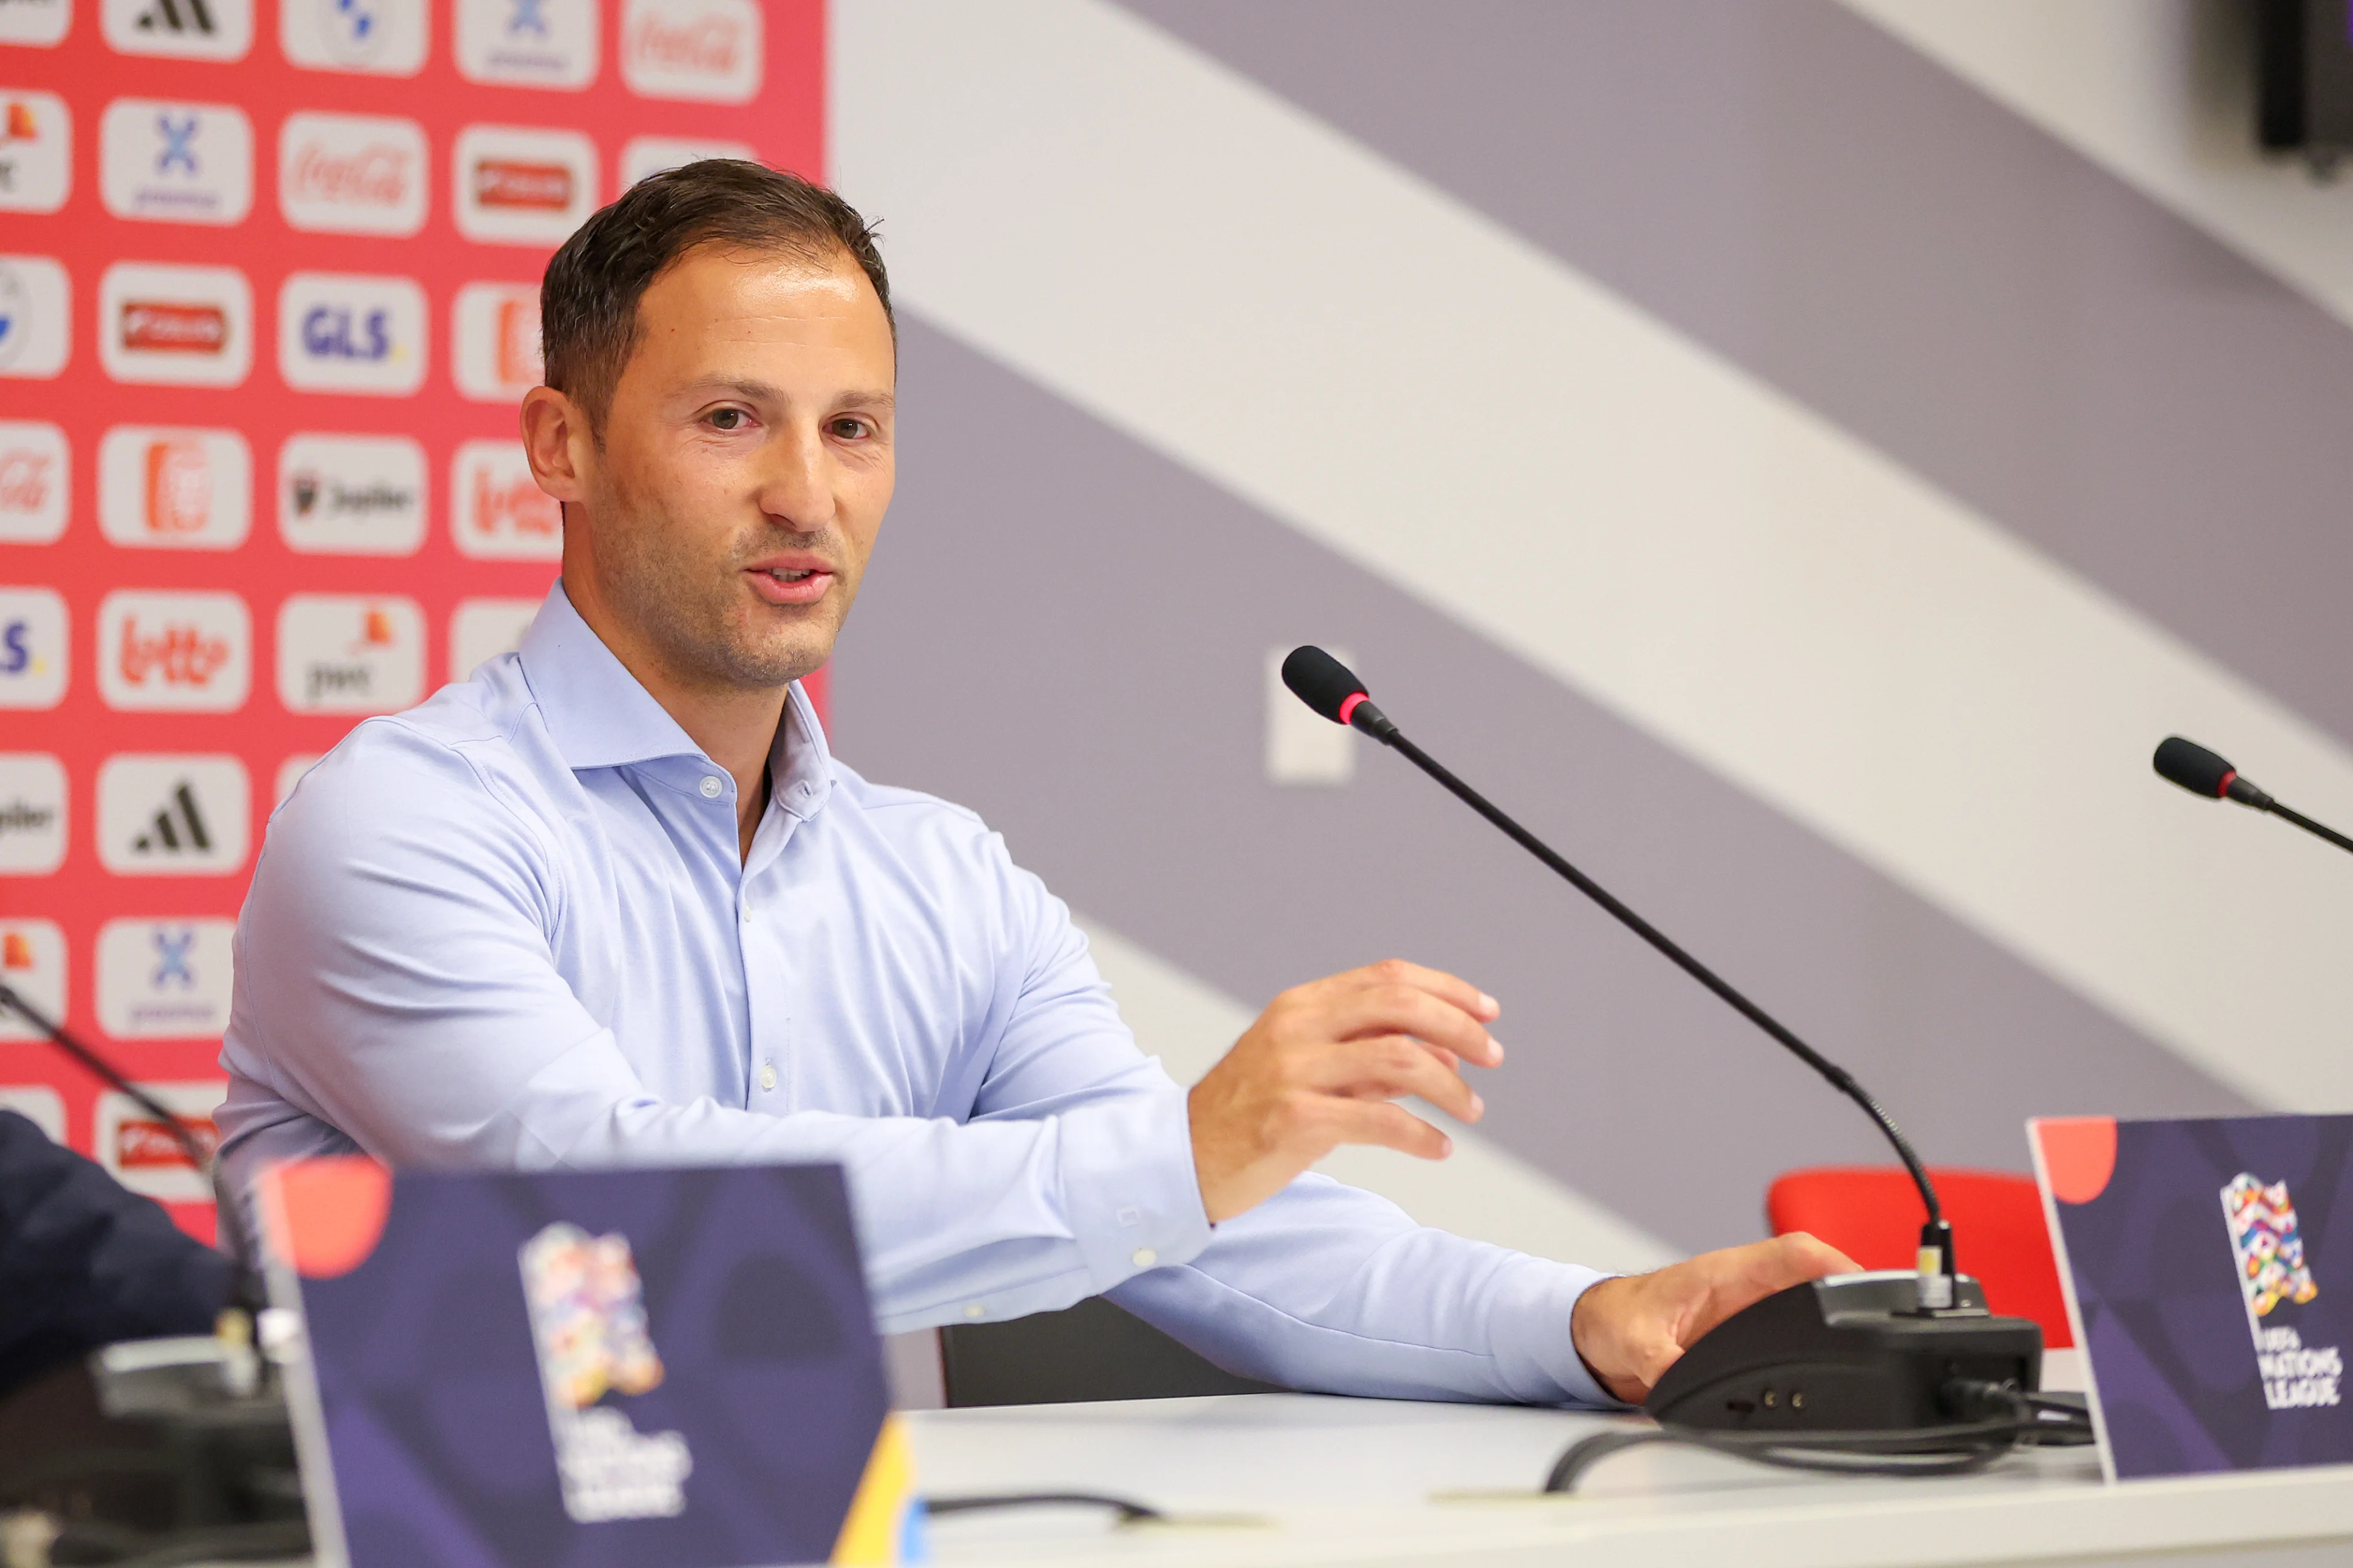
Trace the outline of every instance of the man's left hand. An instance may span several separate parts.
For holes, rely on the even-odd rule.
[[[1641,1403],[1665,1371],[1692,1343],[1732,1314],[1770,1294],[1798,1283],[1834,1274],[1859,1271],[1859,1264],[1804,1232],[1793,1232],[1769,1240],[1707,1253],[1647,1274],[1609,1279],[1589,1288],[1579,1297],[1571,1317],[1573,1345],[1609,1394],[1630,1403]]]

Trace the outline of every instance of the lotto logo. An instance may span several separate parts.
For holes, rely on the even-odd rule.
[[[420,70],[428,54],[430,25],[427,0],[281,0],[280,37],[289,62],[309,69],[354,72],[391,76],[413,76]]]
[[[472,241],[549,246],[562,243],[596,207],[597,154],[592,140],[577,132],[476,125],[464,129],[455,141],[453,208],[459,233]]]
[[[63,599],[54,591],[44,588],[0,588],[0,709],[45,710],[56,707],[64,698],[68,676],[67,614]]]
[[[453,461],[450,490],[452,534],[459,553],[472,558],[557,561],[562,557],[562,517],[560,505],[538,488],[520,442],[473,441],[461,444]]]
[[[598,68],[598,13],[596,0],[458,0],[455,54],[459,75],[476,82],[573,89],[585,88],[595,79]]]
[[[62,864],[66,850],[68,798],[66,772],[58,757],[41,753],[0,753],[0,874],[40,876],[53,872]]]
[[[254,31],[253,0],[101,0],[102,32],[109,46],[118,52],[222,61],[240,60],[250,48]]]
[[[416,121],[396,118],[299,112],[287,120],[280,140],[280,204],[289,226],[307,231],[409,236],[420,231],[427,216],[427,154],[426,132]]]
[[[741,103],[757,97],[763,78],[764,45],[761,10],[754,0],[627,0],[622,28],[621,64],[625,82],[632,92],[645,97]]]
[[[234,921],[227,919],[111,920],[100,930],[96,952],[98,1017],[102,1030],[115,1038],[216,1038],[225,1031],[231,1002]]]
[[[619,164],[617,195],[651,174],[707,159],[735,159],[756,161],[756,153],[749,145],[738,142],[660,137],[637,137],[625,144]]]
[[[62,535],[67,522],[70,463],[67,437],[60,427],[48,423],[0,421],[0,543],[47,544]]]
[[[513,404],[543,378],[538,294],[535,285],[470,283],[459,289],[452,313],[452,359],[455,381],[461,394],[471,399]]]
[[[236,107],[122,99],[110,104],[101,120],[101,199],[110,214],[130,219],[230,226],[242,222],[250,211],[253,178],[252,132],[247,115]]]
[[[227,387],[241,384],[250,371],[253,338],[251,293],[244,275],[235,268],[118,262],[101,276],[99,320],[100,362],[111,377],[120,382]]]
[[[406,437],[301,434],[290,438],[280,453],[280,532],[290,549],[306,553],[406,555],[421,548],[426,530],[426,459],[422,447]]]
[[[280,370],[287,384],[298,390],[398,395],[412,394],[422,384],[427,369],[425,295],[412,279],[298,272],[289,277],[280,293]]]
[[[53,258],[0,254],[0,376],[43,379],[58,376],[68,362],[69,354],[69,283],[64,268]]]
[[[94,1112],[94,1141],[98,1163],[131,1191],[164,1203],[206,1203],[214,1198],[207,1176],[190,1163],[181,1140],[152,1112],[118,1090],[100,1093]],[[225,1081],[200,1083],[146,1083],[140,1088],[188,1130],[199,1150],[209,1158],[220,1141],[213,1118],[226,1097]]]
[[[452,680],[467,680],[486,661],[516,650],[543,603],[535,599],[475,599],[460,602],[452,615],[449,630],[449,673]]]
[[[52,1022],[67,1023],[66,944],[59,926],[47,920],[0,919],[0,978]],[[42,1037],[12,1010],[0,1011],[0,1040],[38,1039]]]
[[[0,211],[50,213],[62,207],[69,195],[71,181],[71,118],[65,100],[52,93],[0,89]],[[5,19],[16,0],[0,3],[0,19]]]
[[[243,599],[231,593],[116,591],[100,601],[99,626],[99,682],[102,699],[111,709],[137,711],[233,711],[244,706],[249,689],[251,659],[250,621]]]
[[[0,5],[0,44],[43,47],[53,47],[61,42],[69,27],[72,12],[72,0],[7,0]]]
[[[244,764],[235,756],[119,754],[101,763],[98,783],[98,852],[102,867],[118,875],[227,875],[244,868],[249,840],[250,786]]]
[[[410,599],[352,595],[295,595],[283,603],[278,620],[278,687],[281,703],[289,711],[360,714],[389,712],[415,705],[424,695],[424,618],[418,605]]]
[[[244,437],[237,431],[117,426],[102,437],[100,458],[100,525],[106,539],[118,545],[133,548],[232,549],[244,542],[250,529],[251,457]]]

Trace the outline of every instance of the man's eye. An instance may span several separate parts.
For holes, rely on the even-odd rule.
[[[732,408],[723,408],[712,413],[709,417],[714,427],[725,431],[731,431],[741,428],[744,418],[743,411]]]
[[[862,420],[844,417],[833,421],[833,430],[837,436],[845,438],[856,438],[867,433],[867,426]]]

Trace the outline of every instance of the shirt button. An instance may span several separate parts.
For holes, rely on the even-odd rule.
[[[763,1091],[772,1091],[776,1089],[777,1081],[777,1073],[773,1065],[764,1065],[759,1075],[759,1083]]]
[[[981,1303],[967,1304],[963,1314],[967,1320],[977,1321],[985,1317],[987,1310]]]
[[[701,782],[699,788],[702,795],[707,799],[716,799],[723,794],[724,786],[721,779],[715,776],[705,776]]]
[[[1136,1249],[1132,1255],[1132,1263],[1139,1268],[1149,1268],[1156,1265],[1156,1251],[1149,1247]]]

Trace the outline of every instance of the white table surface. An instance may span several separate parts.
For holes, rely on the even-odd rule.
[[[1245,1517],[1218,1525],[1116,1529],[1098,1510],[1034,1510],[934,1519],[932,1549],[938,1563],[1295,1564],[1351,1563],[1478,1563],[1482,1568],[1558,1563],[1781,1565],[1964,1564],[2242,1549],[2257,1542],[2314,1542],[2320,1561],[2353,1563],[2353,1468],[2105,1486],[2090,1447],[2020,1454],[1977,1476],[1918,1479],[1808,1477],[1686,1449],[1648,1447],[1607,1459],[1571,1499],[1535,1496],[1556,1455],[1576,1438],[1638,1420],[1550,1411],[1272,1394],[909,1413],[922,1487],[929,1494],[1058,1490],[1113,1491],[1173,1513]]]

